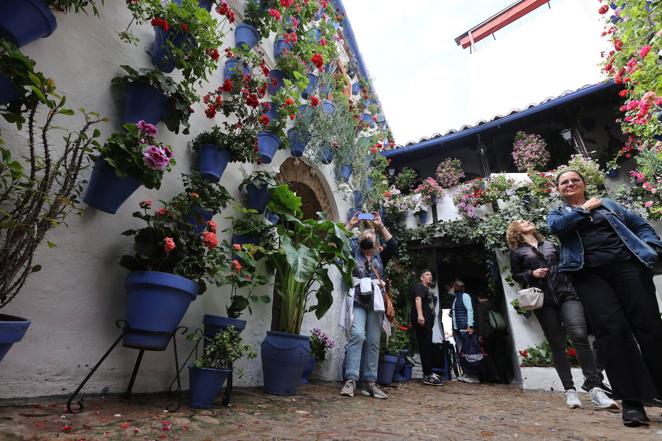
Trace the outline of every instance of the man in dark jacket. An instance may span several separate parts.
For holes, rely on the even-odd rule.
[[[435,312],[434,299],[429,289],[432,281],[432,273],[428,270],[423,270],[420,275],[420,282],[415,285],[412,291],[411,300],[412,300],[411,317],[412,325],[415,331],[418,343],[423,373],[423,383],[427,385],[441,385],[442,381],[436,374],[432,373],[432,329],[434,324]]]

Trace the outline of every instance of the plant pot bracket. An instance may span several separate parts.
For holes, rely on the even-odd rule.
[[[175,361],[175,366],[179,367],[179,362],[176,338],[176,333],[187,334],[188,328],[184,326],[177,327],[174,332],[170,333],[139,330],[130,328],[126,320],[117,320],[114,324],[123,331],[109,348],[97,362],[88,374],[69,397],[66,404],[67,412],[76,413],[81,412],[84,408],[83,399],[74,401],[80,392],[101,365],[117,346],[127,333],[138,333],[148,335],[153,335],[168,336],[172,338]],[[128,400],[131,398],[132,391],[135,381],[144,353],[145,349],[139,349],[139,353],[136,359],[127,390],[124,397]],[[170,403],[165,409],[169,411],[177,411],[181,405],[182,400],[181,393],[181,380],[180,375],[181,369],[177,369],[175,381],[177,382],[177,406],[172,408]]]

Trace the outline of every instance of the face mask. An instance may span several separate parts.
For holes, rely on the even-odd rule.
[[[372,249],[374,248],[374,244],[373,240],[365,238],[366,239],[362,239],[359,243],[360,248],[366,250]]]

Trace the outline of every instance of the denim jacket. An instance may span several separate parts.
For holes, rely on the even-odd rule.
[[[607,209],[606,218],[613,229],[630,251],[647,267],[652,269],[656,264],[658,257],[657,253],[653,246],[662,247],[662,242],[654,230],[645,220],[635,213],[626,209],[611,199],[601,198],[603,207]],[[581,221],[590,217],[590,212],[580,207],[574,207],[564,204],[563,206],[548,213],[547,222],[549,231],[559,237],[561,244],[559,271],[577,271],[583,268],[584,263],[583,248],[579,233],[576,229],[577,224]]]

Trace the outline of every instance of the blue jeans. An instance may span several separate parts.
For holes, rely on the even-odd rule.
[[[368,310],[360,304],[354,303],[353,308],[354,319],[351,327],[350,336],[346,345],[346,379],[349,380],[359,381],[361,371],[364,381],[372,382],[376,381],[379,356],[380,339],[382,330],[381,326],[384,313],[383,311]]]

